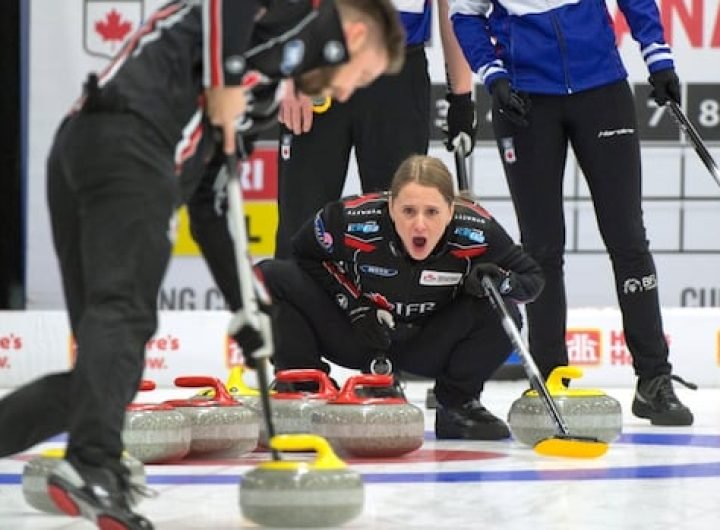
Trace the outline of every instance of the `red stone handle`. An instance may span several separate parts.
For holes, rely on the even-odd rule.
[[[147,380],[143,379],[140,384],[139,389],[139,391],[151,391],[156,389],[156,384],[155,382],[151,380]]]
[[[212,401],[222,403],[237,403],[227,390],[223,382],[218,378],[207,376],[181,376],[174,379],[174,384],[179,387],[188,387],[192,388],[205,387],[211,387],[214,391],[214,397]]]
[[[278,372],[275,376],[276,382],[289,382],[310,381],[318,383],[318,390],[313,393],[309,393],[310,396],[321,399],[331,399],[337,396],[337,390],[327,374],[324,371],[316,369],[292,369]]]
[[[390,387],[393,385],[393,378],[391,375],[371,374],[360,374],[348,378],[340,392],[338,397],[348,398],[357,397],[356,392],[356,387],[361,386]]]

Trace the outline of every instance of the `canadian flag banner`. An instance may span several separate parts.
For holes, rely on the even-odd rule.
[[[117,53],[127,39],[139,26],[142,22],[144,17],[144,4],[142,0],[126,0],[122,1],[106,0],[85,0],[84,13],[84,43],[86,51],[92,55],[111,58]]]

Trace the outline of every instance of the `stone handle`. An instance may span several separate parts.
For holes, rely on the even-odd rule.
[[[208,376],[184,376],[175,378],[174,384],[179,387],[188,387],[192,388],[205,387],[211,387],[214,392],[214,401],[222,403],[235,403],[234,399],[230,394],[221,380],[217,378]]]

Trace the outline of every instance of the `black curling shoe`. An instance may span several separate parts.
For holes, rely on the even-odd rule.
[[[134,494],[148,495],[136,486],[130,484],[129,473],[126,467],[118,462],[117,469],[87,465],[73,460],[62,460],[48,476],[48,494],[59,509],[68,516],[83,516],[102,530],[153,530],[153,525],[148,519],[132,511],[131,506]]]
[[[435,428],[436,438],[441,439],[493,440],[500,440],[510,437],[510,431],[505,422],[495,416],[482,405],[479,400],[472,400],[458,407],[446,407],[438,402],[436,411]]]
[[[675,375],[664,374],[648,379],[639,379],[637,384],[636,391],[632,406],[632,411],[635,416],[642,418],[649,419],[652,425],[667,426],[691,426],[694,420],[692,412],[678,398],[675,394],[672,381],[677,381],[689,388],[696,389],[696,385],[687,382]]]

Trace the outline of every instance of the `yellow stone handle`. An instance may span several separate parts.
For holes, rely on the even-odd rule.
[[[579,367],[573,366],[559,366],[553,370],[547,380],[546,385],[549,394],[554,397],[598,397],[606,395],[602,390],[589,388],[570,388],[563,386],[562,379],[578,379],[582,377],[583,371]],[[533,390],[529,390],[523,394],[529,397],[538,397],[537,391]]]
[[[252,397],[260,395],[259,391],[248,386],[243,379],[243,367],[240,365],[236,365],[231,368],[225,387],[232,397]],[[215,391],[211,387],[196,394],[197,397],[215,398]]]
[[[332,470],[343,469],[348,466],[335,454],[327,440],[321,436],[310,434],[284,434],[275,436],[269,440],[270,447],[278,451],[301,452],[312,451],[316,453],[314,461],[273,460],[259,465],[263,469],[286,470],[296,470],[300,469],[315,470]]]
[[[580,379],[583,375],[583,371],[579,367],[573,366],[559,366],[552,371],[547,380],[546,385],[551,394],[558,392],[565,389],[565,385],[563,385],[563,379]]]
[[[239,365],[235,365],[231,369],[225,386],[233,396],[258,396],[260,395],[259,391],[248,386],[243,379],[243,367]]]

